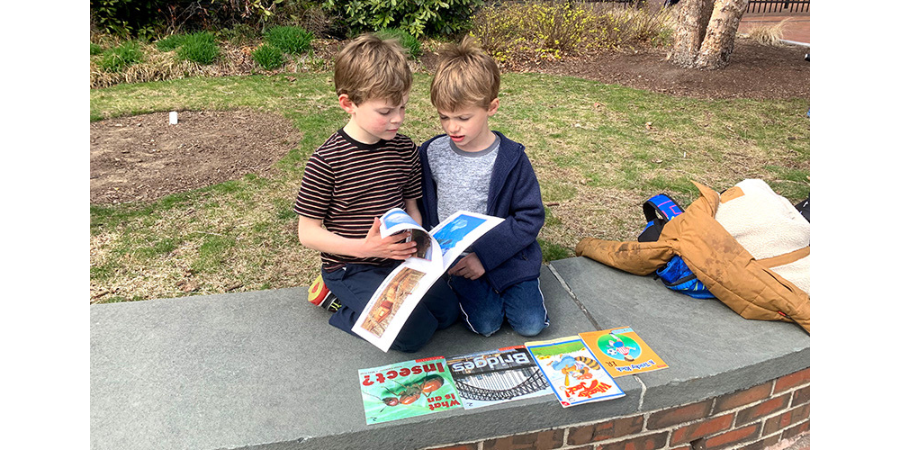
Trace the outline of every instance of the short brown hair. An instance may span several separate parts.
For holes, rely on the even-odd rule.
[[[390,100],[396,104],[400,104],[404,95],[409,92],[412,84],[412,74],[409,68],[404,48],[394,39],[382,39],[372,34],[365,34],[353,40],[342,49],[335,59],[334,80],[337,95],[347,94],[350,100],[357,105],[374,98]]]
[[[431,102],[438,110],[455,111],[468,105],[474,105],[488,109],[492,101],[498,97],[500,82],[500,72],[496,63],[477,43],[471,36],[466,36],[459,45],[451,45],[442,49],[437,70],[431,84]]]

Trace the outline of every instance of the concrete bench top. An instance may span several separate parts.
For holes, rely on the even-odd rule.
[[[343,449],[412,449],[572,424],[684,404],[731,392],[810,367],[810,336],[794,323],[747,321],[716,300],[697,300],[668,290],[656,279],[631,275],[582,257],[555,261],[543,268],[540,280],[552,325],[533,340],[519,336],[506,326],[488,339],[472,334],[461,323],[439,333],[419,353],[382,352],[368,343],[328,326],[328,312],[307,304],[305,287],[91,306],[91,449]],[[667,369],[615,378],[626,394],[624,398],[563,409],[552,395],[472,410],[457,409],[378,425],[366,425],[356,370],[419,358],[464,354],[620,326],[630,326],[671,366]]]

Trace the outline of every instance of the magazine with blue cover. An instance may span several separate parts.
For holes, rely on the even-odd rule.
[[[626,395],[578,336],[574,336],[555,340],[526,342],[525,346],[531,354],[553,390],[562,406],[567,407],[592,402],[612,400]]]

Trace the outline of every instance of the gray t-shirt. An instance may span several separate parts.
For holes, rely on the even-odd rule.
[[[467,152],[459,149],[448,136],[441,137],[430,144],[427,150],[430,167],[437,190],[437,207],[438,217],[441,222],[460,209],[486,215],[489,184],[500,141],[497,135],[492,143],[487,149],[477,152]]]

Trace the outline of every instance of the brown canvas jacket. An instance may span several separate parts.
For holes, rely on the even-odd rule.
[[[577,244],[576,253],[636,275],[647,275],[666,264],[675,254],[681,256],[686,264],[713,295],[746,319],[792,321],[800,325],[805,331],[810,332],[810,295],[770,269],[809,256],[809,246],[784,255],[757,260],[714,218],[720,202],[720,196],[712,189],[694,182],[701,194],[683,213],[675,217],[665,225],[657,242],[623,242],[584,238]],[[740,188],[731,188],[722,197],[740,195]]]

